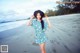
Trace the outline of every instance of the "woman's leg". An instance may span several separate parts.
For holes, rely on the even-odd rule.
[[[40,45],[40,47],[42,53],[46,53],[45,47],[45,43],[43,43],[38,45]]]

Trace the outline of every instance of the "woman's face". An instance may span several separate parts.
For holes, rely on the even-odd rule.
[[[40,19],[41,17],[40,13],[37,13],[37,19]]]

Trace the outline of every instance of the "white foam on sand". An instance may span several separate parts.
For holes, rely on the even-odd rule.
[[[11,22],[0,24],[0,32],[11,29],[22,26],[23,24],[27,23],[28,20],[23,20],[21,21]]]

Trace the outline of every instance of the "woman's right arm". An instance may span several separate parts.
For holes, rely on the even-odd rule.
[[[33,14],[30,18],[30,19],[27,23],[28,26],[31,26],[32,22],[33,17],[34,18]]]

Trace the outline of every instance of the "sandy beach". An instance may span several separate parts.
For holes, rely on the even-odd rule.
[[[52,25],[52,28],[49,29],[49,27],[46,32],[45,31],[47,38],[48,36],[48,41],[46,43],[46,49],[47,53],[80,53],[80,14],[73,14],[69,15],[55,16],[50,17],[49,19]],[[26,23],[28,21],[24,22],[25,23],[19,26],[14,28],[14,27],[10,29],[6,30],[0,32],[0,45],[8,45],[8,53],[41,53],[39,46],[36,44],[32,42],[34,42],[35,32],[33,27],[31,26],[27,26]]]

